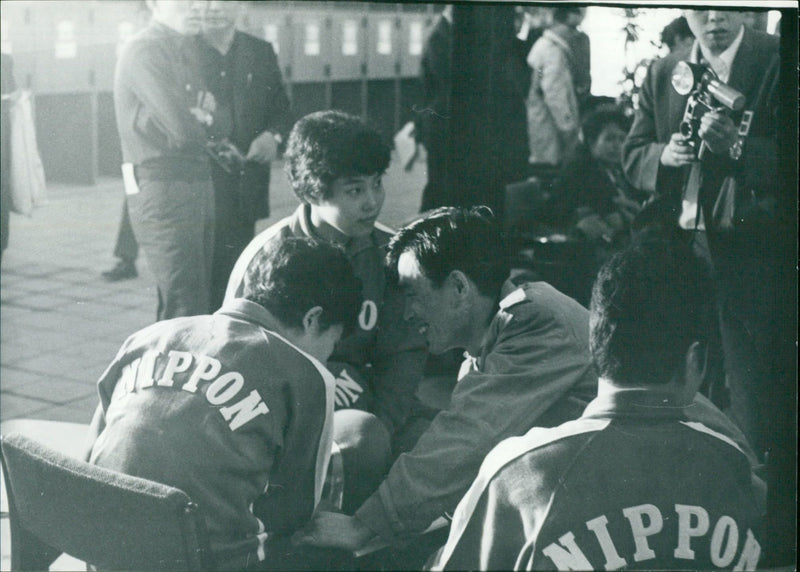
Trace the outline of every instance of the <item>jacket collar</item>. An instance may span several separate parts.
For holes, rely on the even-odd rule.
[[[260,305],[244,298],[235,298],[224,303],[222,307],[213,314],[216,315],[224,315],[230,317],[244,320],[258,325],[272,332],[281,332],[284,328],[277,319],[266,309]]]
[[[347,256],[351,257],[360,252],[379,244],[375,229],[368,235],[363,237],[348,238],[342,243],[332,243],[317,234],[311,222],[310,217],[311,206],[306,203],[301,203],[295,212],[295,216],[291,224],[293,233],[313,238],[317,240],[327,242],[343,248]]]
[[[657,388],[622,388],[611,386],[609,382],[599,382],[601,389],[598,395],[586,408],[582,417],[597,418],[617,418],[621,417],[657,420],[666,419],[683,419],[685,415],[685,405],[677,404],[672,395]]]

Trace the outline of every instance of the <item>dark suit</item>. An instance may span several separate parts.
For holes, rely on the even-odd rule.
[[[660,156],[672,133],[677,133],[688,97],[676,93],[670,82],[671,73],[677,61],[690,59],[689,50],[672,54],[653,64],[644,83],[634,123],[623,147],[623,164],[629,180],[638,188],[667,197],[678,213],[684,183],[693,168],[702,175],[698,204],[704,215],[708,231],[688,231],[698,253],[706,259],[714,276],[719,306],[720,330],[731,403],[731,414],[761,455],[769,445],[770,386],[782,382],[776,375],[773,357],[779,331],[777,327],[777,233],[779,210],[785,202],[779,196],[777,131],[780,124],[777,109],[777,67],[771,66],[778,58],[779,38],[746,28],[731,69],[728,83],[746,96],[745,109],[753,110],[755,115],[739,162],[724,154],[706,153],[701,163],[677,168],[660,165]],[[734,230],[722,231],[709,224],[723,177],[734,175],[747,195],[779,205],[759,213],[750,224],[739,224]],[[742,113],[733,113],[731,118],[738,126]]]
[[[227,108],[233,126],[227,138],[246,156],[253,140],[266,130],[280,135],[285,142],[292,124],[290,108],[277,58],[271,44],[238,30],[228,52],[224,55],[198,38],[198,44],[206,81],[221,107]],[[227,172],[215,164],[212,169],[215,190],[216,228],[215,252],[212,267],[212,307],[217,308],[222,302],[229,275],[240,253],[253,237],[255,221],[269,216],[269,197],[270,165],[248,161],[241,172]]]
[[[427,154],[427,182],[423,192],[420,213],[436,207],[452,204],[447,186],[447,151],[449,130],[450,98],[452,87],[451,71],[452,41],[452,24],[443,16],[438,19],[426,41],[421,60],[421,76],[423,91],[423,103],[415,118],[416,139],[425,146]]]

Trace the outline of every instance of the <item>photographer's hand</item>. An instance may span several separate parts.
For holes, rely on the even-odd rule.
[[[668,143],[662,152],[660,159],[661,164],[667,167],[680,167],[691,163],[696,159],[692,147],[688,145],[687,138],[679,133],[673,133]]]
[[[717,111],[708,111],[701,119],[698,134],[712,153],[717,154],[727,154],[732,146],[736,143],[738,130],[731,119],[726,115]]]

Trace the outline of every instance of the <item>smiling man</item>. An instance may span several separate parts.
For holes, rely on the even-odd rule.
[[[466,349],[469,355],[464,362],[448,408],[438,414],[411,452],[400,456],[375,494],[365,501],[353,517],[318,511],[314,523],[300,541],[349,549],[360,548],[376,534],[392,544],[424,531],[438,516],[452,512],[478,472],[482,459],[502,438],[523,434],[533,426],[553,426],[578,417],[596,392],[597,377],[589,355],[589,312],[575,301],[542,282],[515,285],[510,279],[499,227],[487,207],[467,209],[444,207],[399,231],[390,245],[389,261],[406,296],[405,317],[425,338],[432,354],[456,348]]]

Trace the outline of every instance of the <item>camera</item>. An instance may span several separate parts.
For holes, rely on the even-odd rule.
[[[687,138],[687,143],[694,151],[695,157],[699,159],[703,157],[704,145],[698,134],[701,118],[709,111],[741,111],[746,103],[744,95],[737,90],[719,80],[712,69],[704,65],[680,61],[674,67],[671,78],[671,83],[676,92],[682,95],[689,95],[683,118],[679,127],[679,132]]]

